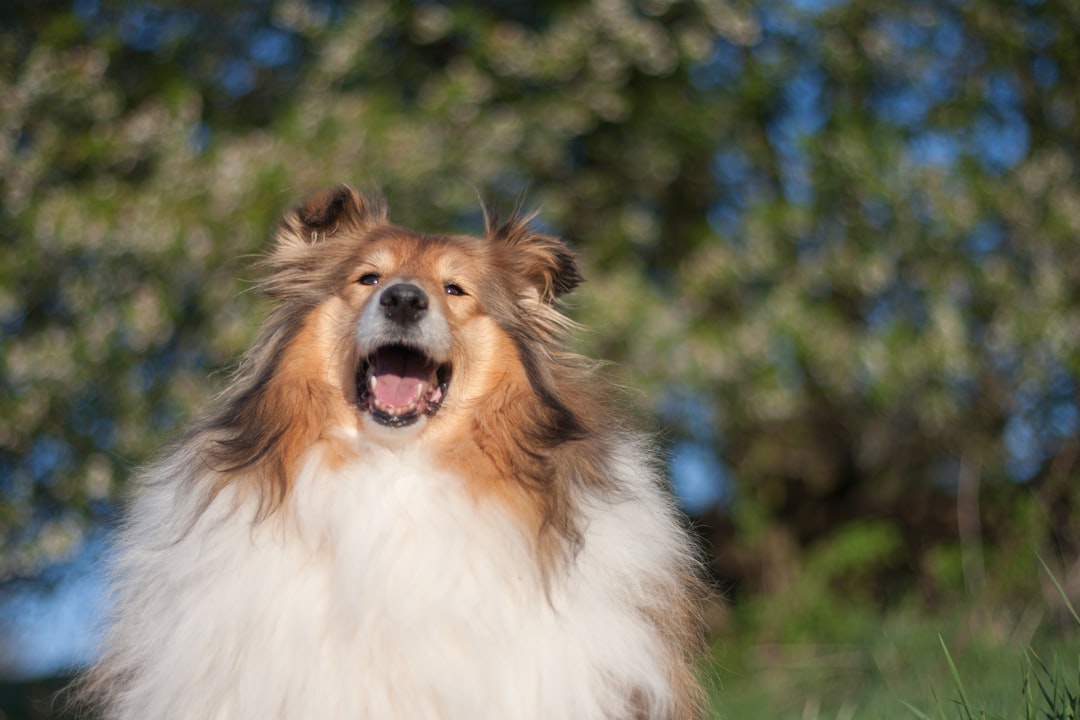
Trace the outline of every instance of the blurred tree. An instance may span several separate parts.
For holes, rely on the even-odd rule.
[[[1080,158],[1080,14],[1073,3],[667,0],[567,2],[245,1],[229,3],[113,3],[80,0],[73,5],[16,3],[0,8],[0,369],[0,579],[27,576],[75,547],[88,525],[110,516],[126,476],[211,393],[204,378],[226,366],[250,338],[263,309],[240,279],[282,210],[316,187],[345,180],[384,188],[398,221],[423,227],[479,229],[476,189],[494,206],[511,204],[524,191],[550,227],[577,244],[591,270],[572,310],[590,328],[582,348],[620,363],[617,372],[671,431],[675,467],[712,489],[696,507],[720,545],[716,570],[756,591],[786,588],[801,548],[826,548],[829,535],[856,518],[871,518],[888,551],[872,555],[879,578],[906,572],[934,592],[935,545],[970,532],[1009,544],[1036,532],[1075,561],[1078,442]],[[1030,495],[1044,508],[1018,530],[1011,504]]]

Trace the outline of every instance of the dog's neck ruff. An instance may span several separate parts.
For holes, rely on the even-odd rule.
[[[191,524],[198,503],[169,478],[185,470],[182,456],[153,470],[119,548],[119,612],[128,620],[115,626],[109,643],[118,675],[128,673],[109,710],[118,718],[411,718],[582,718],[669,717],[674,703],[662,641],[641,610],[664,605],[655,588],[670,585],[672,568],[685,564],[684,538],[643,457],[627,444],[610,460],[612,476],[627,490],[615,503],[599,497],[581,497],[587,531],[573,563],[545,582],[537,565],[532,540],[498,501],[470,496],[463,478],[446,472],[413,448],[405,454],[378,447],[364,448],[362,460],[323,440],[306,454],[288,500],[272,518],[253,525],[251,508],[229,487]],[[355,447],[362,441],[356,434],[342,438]]]

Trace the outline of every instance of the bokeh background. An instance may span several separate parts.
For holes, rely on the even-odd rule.
[[[581,254],[588,282],[570,298],[568,313],[586,325],[577,349],[608,360],[633,409],[665,445],[675,492],[706,546],[719,602],[709,612],[714,655],[705,665],[717,718],[916,717],[913,708],[952,715],[949,661],[990,711],[1005,714],[1033,693],[1019,668],[1025,649],[1076,665],[1077,629],[1064,598],[1080,597],[1080,3],[1070,0],[656,0],[421,2],[394,0],[11,1],[0,11],[0,718],[50,716],[49,694],[93,652],[93,621],[106,608],[97,567],[129,477],[220,385],[266,310],[249,269],[283,211],[317,188],[345,181],[386,192],[395,221],[424,229],[480,231],[480,204],[509,209],[521,199]]]

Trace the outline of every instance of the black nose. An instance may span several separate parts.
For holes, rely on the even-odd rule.
[[[418,322],[428,310],[428,297],[422,289],[412,284],[406,283],[399,283],[386,289],[380,298],[379,303],[383,310],[386,318],[400,325],[408,325]]]

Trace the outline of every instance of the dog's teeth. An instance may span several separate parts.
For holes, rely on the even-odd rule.
[[[377,377],[374,373],[369,375],[367,384],[370,391],[373,392],[376,390],[377,382]]]

